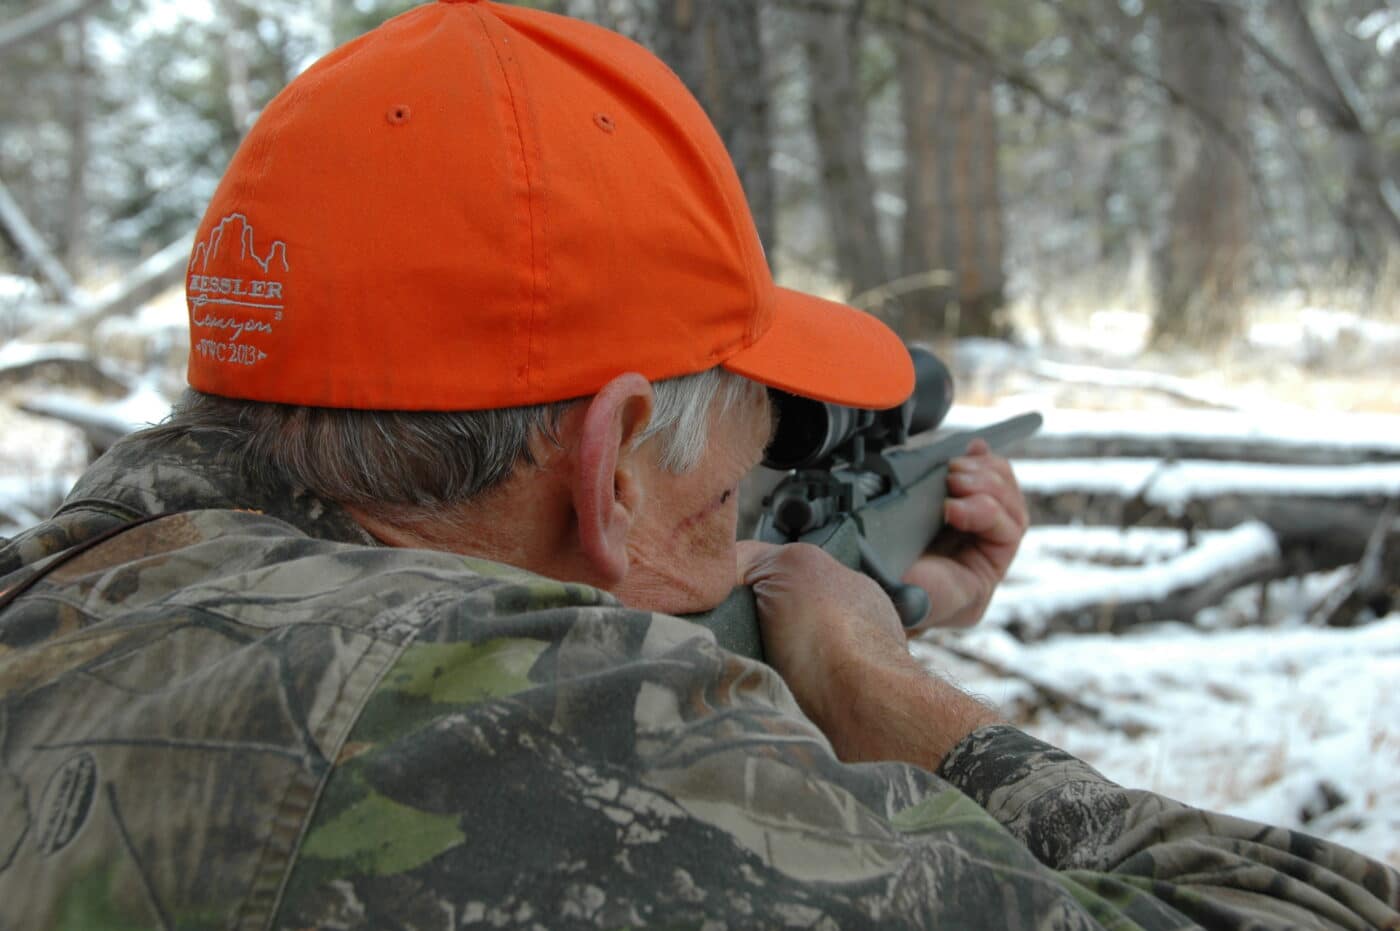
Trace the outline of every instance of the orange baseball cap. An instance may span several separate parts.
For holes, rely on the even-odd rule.
[[[868,408],[895,407],[913,390],[911,359],[899,338],[872,315],[775,286],[735,170],[713,126],[679,79],[648,51],[619,35],[577,20],[482,0],[444,0],[415,8],[331,53],[296,79],[269,104],[237,152],[200,225],[186,283],[191,326],[190,385],[213,395],[314,406],[390,410],[476,410],[556,401],[593,394],[618,374],[636,371],[654,381],[721,366],[766,385],[820,400]]]

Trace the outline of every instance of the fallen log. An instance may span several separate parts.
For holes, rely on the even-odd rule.
[[[1236,589],[1285,576],[1286,572],[1278,542],[1269,527],[1254,521],[1210,537],[1201,544],[1163,562],[1142,566],[1080,570],[1065,578],[1037,578],[1020,585],[1011,580],[999,589],[987,612],[985,622],[1000,626],[1022,641],[1034,641],[1056,633],[1120,633],[1141,624],[1163,621],[1191,622],[1202,609],[1215,605]]]
[[[60,394],[54,394],[27,399],[17,407],[30,415],[58,420],[76,427],[82,431],[88,443],[91,457],[95,459],[123,437],[134,431],[158,422],[169,412],[169,401],[148,386],[139,388],[120,401],[96,405],[82,399]]]
[[[1392,500],[1378,520],[1359,562],[1346,573],[1340,585],[1317,605],[1309,618],[1330,627],[1352,627],[1362,623],[1366,617],[1382,617],[1389,613],[1400,598],[1400,534],[1391,532],[1396,525],[1397,514],[1400,510],[1400,500]]]
[[[1192,462],[1166,463],[1147,460],[1070,460],[1051,462],[1018,462],[1015,469],[1035,525],[1076,524],[1123,527],[1175,527],[1191,533],[1209,529],[1228,529],[1255,520],[1268,526],[1278,541],[1286,572],[1302,574],[1358,563],[1388,503],[1400,497],[1400,463],[1334,467],[1278,466]],[[1400,528],[1391,527],[1384,534],[1400,534]]]
[[[21,403],[17,408],[30,415],[56,420],[78,428],[83,434],[88,446],[90,460],[94,460],[130,431],[130,426],[123,420],[69,401],[61,402],[54,398],[35,398]]]
[[[20,343],[11,343],[0,350],[0,386],[16,385],[37,379],[70,387],[86,388],[107,396],[118,397],[124,396],[131,391],[130,381],[123,374],[94,360],[83,347],[70,344],[35,345]]]
[[[1324,416],[1296,410],[1285,419],[1270,417],[1266,434],[1256,413],[1211,411],[1094,412],[1057,410],[1045,412],[1045,424],[1039,432],[1018,444],[1013,453],[1017,460],[1134,458],[1164,460],[1199,460],[1325,466],[1400,461],[1400,416],[1379,414],[1331,414]],[[989,424],[1019,411],[958,406],[950,414],[947,426],[963,429]]]

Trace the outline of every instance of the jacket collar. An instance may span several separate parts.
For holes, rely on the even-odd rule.
[[[83,508],[114,512],[129,519],[192,510],[227,509],[254,511],[282,520],[310,536],[330,541],[366,545],[379,545],[343,508],[300,487],[267,487],[254,483],[235,469],[224,437],[215,431],[192,431],[176,437],[138,433],[121,441],[95,462],[77,483],[55,517]]]

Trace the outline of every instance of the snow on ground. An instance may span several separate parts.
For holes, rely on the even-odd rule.
[[[1323,836],[1400,866],[1400,689],[1400,618],[1400,614],[1355,630],[1331,630],[1297,625],[1259,629],[1204,631],[1175,624],[1158,625],[1129,634],[1063,636],[1025,646],[991,625],[957,636],[961,645],[1050,683],[1103,710],[1111,727],[1078,717],[1043,712],[1022,724],[1029,732],[1082,758],[1122,785],[1151,790],[1190,804]],[[933,667],[950,671],[960,684],[1006,708],[1026,698],[1028,687],[949,656],[928,640],[915,645],[916,652]]]

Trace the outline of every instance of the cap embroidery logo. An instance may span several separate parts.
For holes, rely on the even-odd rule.
[[[196,244],[188,268],[187,294],[192,328],[215,331],[215,338],[198,339],[193,349],[204,358],[223,363],[253,366],[269,357],[265,351],[242,340],[247,336],[272,333],[285,308],[285,283],[282,279],[290,270],[285,242],[275,239],[268,248],[265,256],[259,255],[252,226],[245,215],[237,213],[226,216],[212,231],[206,240]]]

